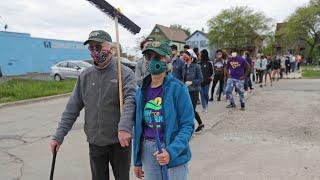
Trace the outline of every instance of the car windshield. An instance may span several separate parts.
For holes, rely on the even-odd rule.
[[[78,61],[80,62],[73,62],[76,64],[80,67],[82,68],[86,68],[92,66],[91,64],[84,62]]]

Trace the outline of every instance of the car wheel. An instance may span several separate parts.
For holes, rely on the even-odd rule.
[[[54,77],[54,80],[57,81],[61,81],[62,79],[60,75],[58,74],[57,73]]]

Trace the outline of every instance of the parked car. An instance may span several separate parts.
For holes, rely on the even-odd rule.
[[[89,67],[92,66],[91,64],[83,61],[63,61],[61,62],[60,62],[51,67],[51,73],[50,75],[54,80],[59,81],[66,79],[73,78],[77,78],[84,69]]]

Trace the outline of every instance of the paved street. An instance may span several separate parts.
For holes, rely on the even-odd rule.
[[[215,179],[232,180],[247,179],[251,180],[264,179],[320,179],[320,80],[284,80],[277,83],[272,87],[257,88],[249,98],[247,104],[247,110],[243,112],[239,110],[229,110],[225,109],[226,102],[214,102],[210,104],[209,113],[201,114],[206,124],[205,130],[200,134],[195,134],[191,142],[193,157],[190,165],[190,180],[207,180]],[[49,178],[51,162],[51,154],[49,146],[50,138],[56,127],[67,100],[66,97],[49,101],[0,109],[0,180],[7,180],[17,179],[26,180],[40,180]],[[58,154],[55,175],[55,179],[64,180],[72,179],[81,180],[90,180],[90,171],[88,153],[88,149],[83,130],[83,113],[76,123],[73,129],[66,138]]]

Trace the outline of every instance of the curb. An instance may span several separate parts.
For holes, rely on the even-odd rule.
[[[283,80],[291,80],[298,79],[302,79],[304,77],[295,77],[293,78],[283,78]]]
[[[46,101],[54,99],[62,98],[67,97],[71,95],[71,93],[67,93],[65,94],[55,95],[51,96],[35,98],[31,99],[24,100],[12,102],[0,104],[0,109],[8,107],[11,107],[16,106],[29,104],[39,102]]]
[[[309,79],[313,80],[316,79],[320,79],[320,77],[303,77],[300,79]]]

